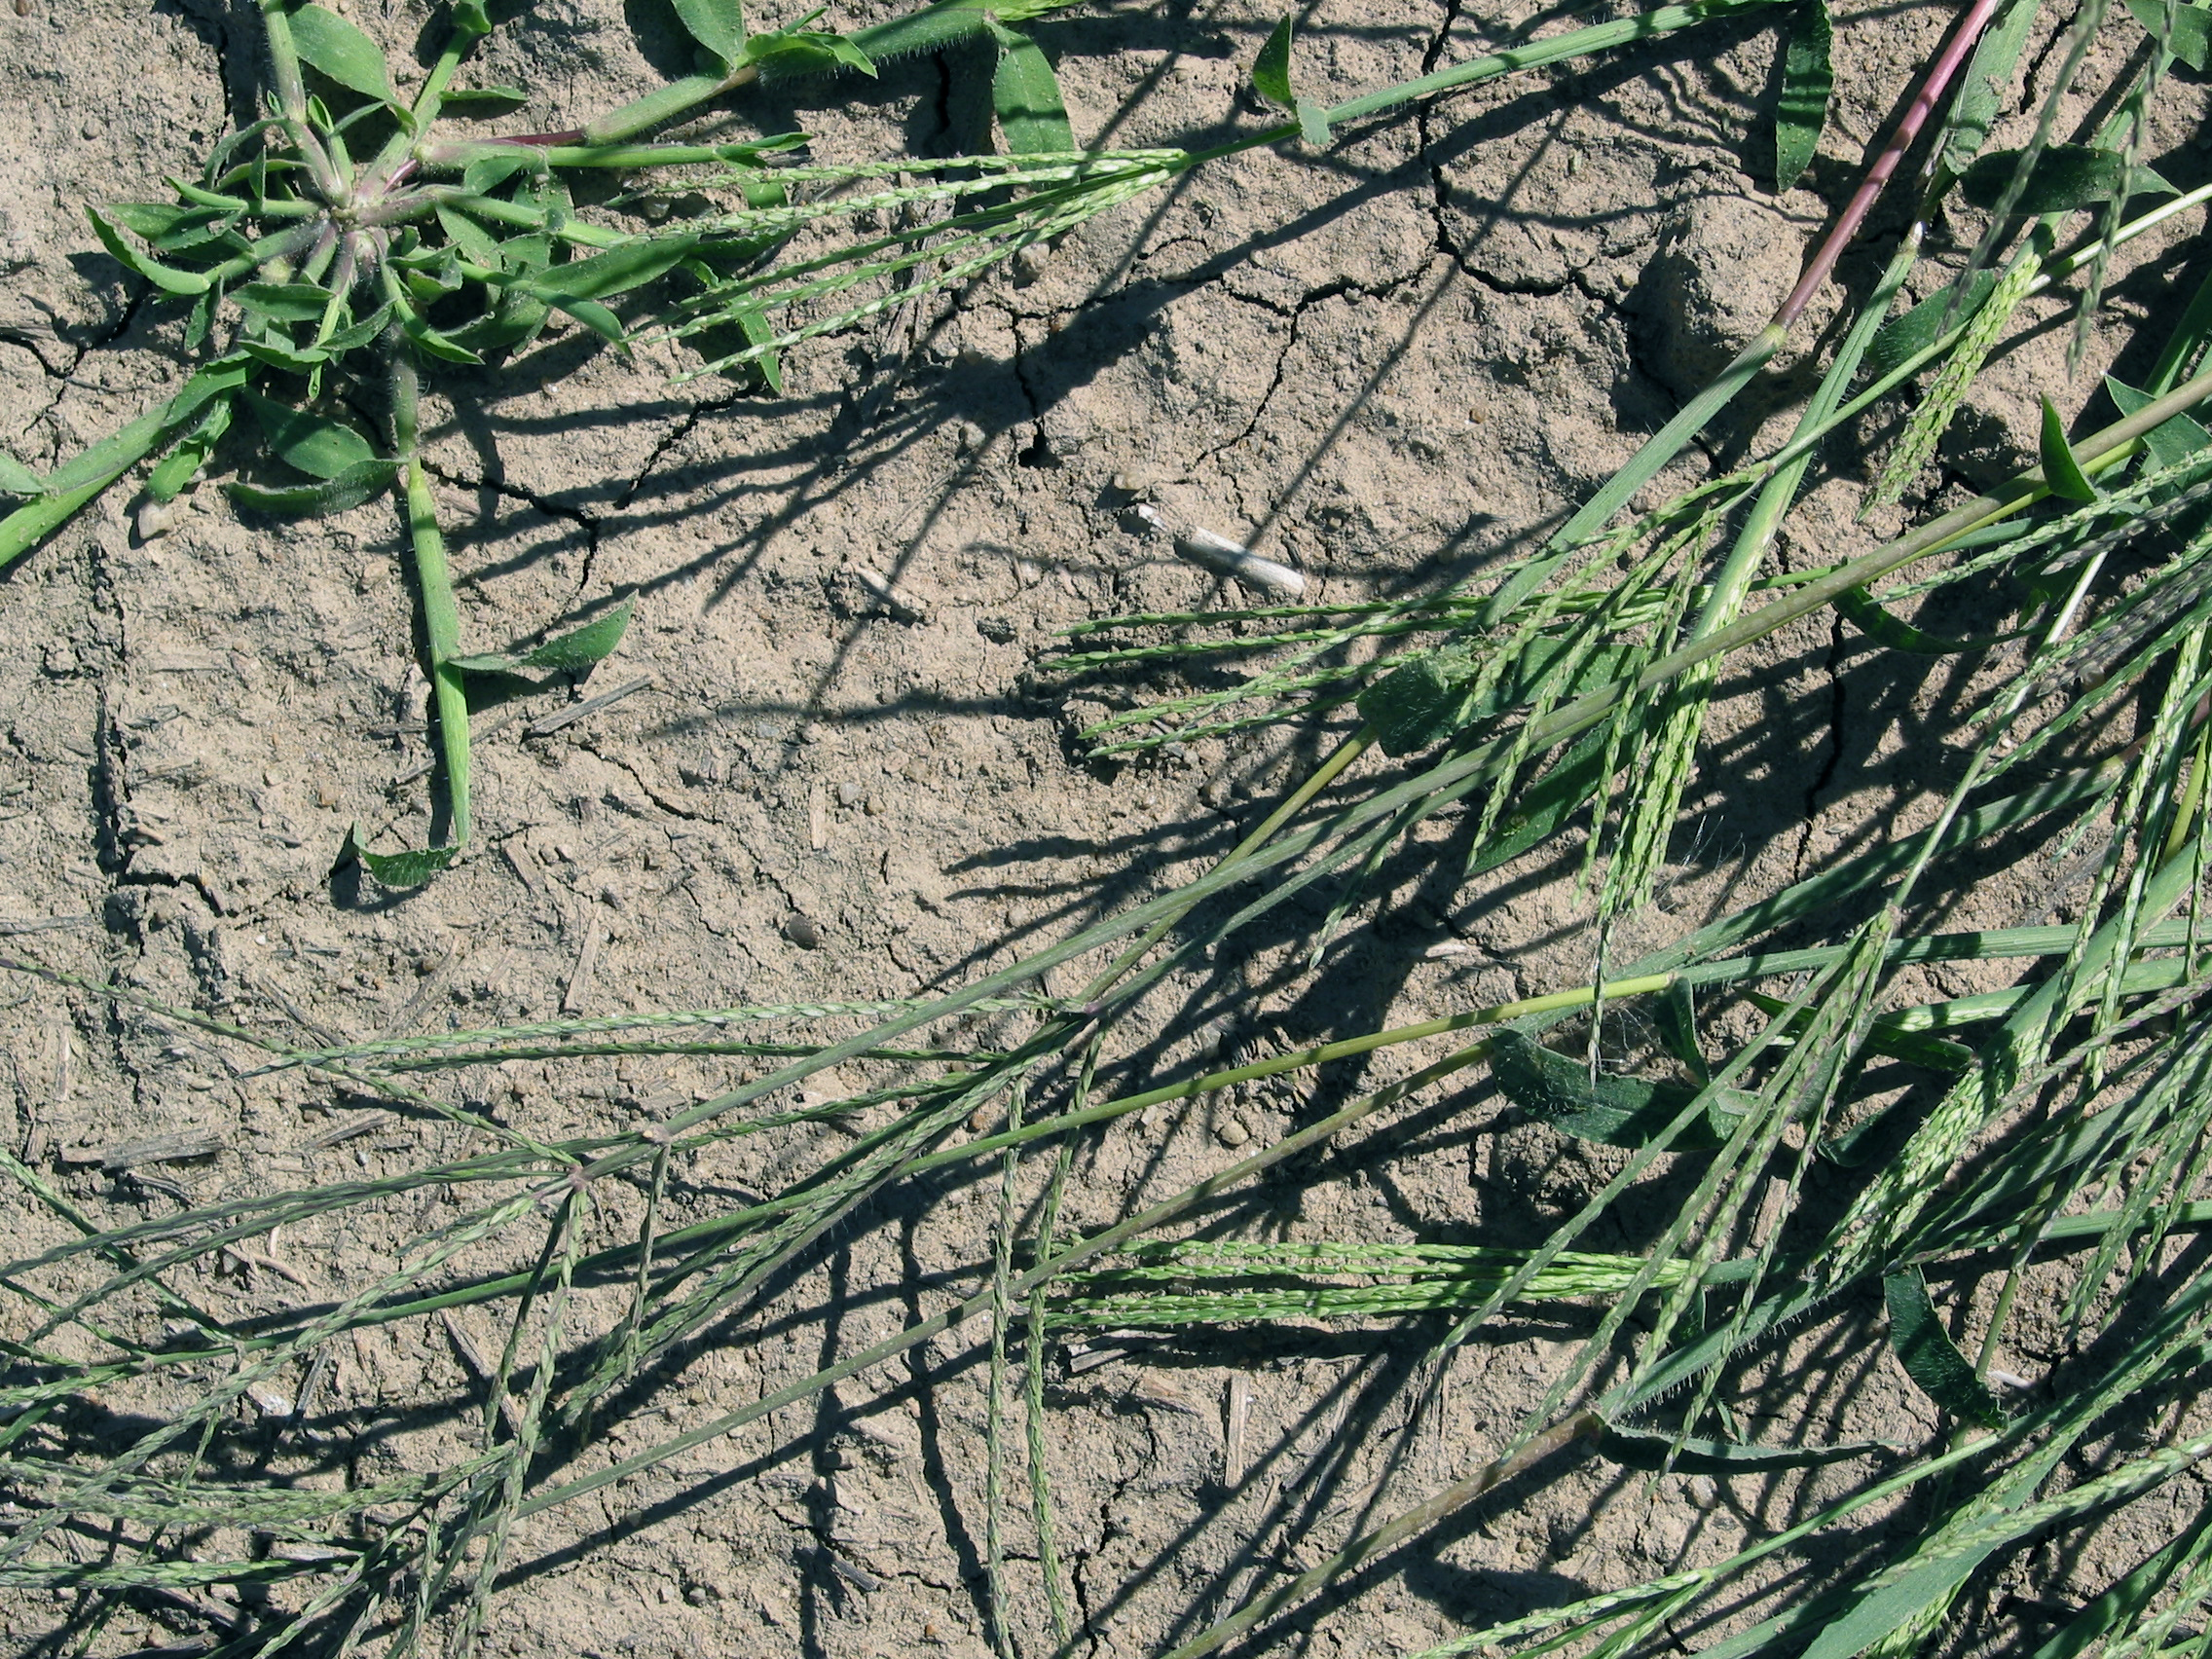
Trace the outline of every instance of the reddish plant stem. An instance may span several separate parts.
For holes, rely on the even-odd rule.
[[[1775,313],[1772,324],[1785,330],[1795,320],[1829,275],[1918,137],[1928,119],[1946,93],[1964,62],[1997,10],[2002,0],[1972,0],[1949,41],[1936,59],[1882,153],[1878,156],[1826,237],[1807,264],[1800,278]]]

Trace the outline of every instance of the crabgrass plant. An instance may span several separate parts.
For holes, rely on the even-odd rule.
[[[1209,1608],[1175,1659],[1268,1636],[1316,1593],[1427,1539],[1469,1503],[1562,1457],[1791,1479],[1817,1468],[1792,1523],[1717,1559],[1558,1603],[1433,1651],[1625,1651],[1699,1638],[1724,1653],[1904,1654],[2030,1545],[2168,1491],[2212,1446],[2192,1406],[2212,1357],[2212,1284],[2197,1247],[2212,1104],[2203,893],[2212,737],[2212,438],[2188,413],[2211,393],[2212,283],[2180,308],[2146,386],[2111,387],[2121,419],[2078,439],[2046,411],[2038,467],[1830,569],[1771,572],[1763,557],[1832,435],[1932,375],[1898,447],[1926,444],[2032,293],[2102,269],[2120,244],[2201,204],[2138,172],[2144,117],[2174,58],[2203,59],[2204,13],[2164,3],[2081,12],[2053,60],[2072,72],[2096,29],[2139,31],[2098,143],[2007,153],[1977,154],[2034,20],[2032,0],[1968,7],[1806,271],[1825,277],[1907,153],[1925,153],[1914,224],[1959,197],[1987,203],[1990,235],[1944,295],[1891,316],[1920,248],[1917,227],[1840,330],[1792,438],[1626,520],[1623,511],[1777,350],[1809,291],[1559,533],[1462,589],[1385,604],[1121,618],[1062,657],[1070,681],[1259,667],[1233,686],[1164,693],[1093,734],[1115,752],[1259,722],[1337,723],[1337,746],[1208,872],[934,1001],[645,1014],[310,1049],[19,959],[8,966],[399,1114],[445,1121],[454,1155],[346,1180],[320,1172],[148,1219],[116,1220],[5,1152],[0,1166],[75,1236],[0,1265],[9,1314],[0,1471],[12,1493],[0,1585],[72,1593],[87,1641],[127,1598],[166,1600],[237,1652],[467,1649],[484,1627],[519,1523],[588,1497],[613,1503],[688,1452],[934,1342],[974,1343],[988,1366],[987,1616],[1000,1649],[1082,1651],[1046,1462],[1053,1341],[1077,1331],[1258,1322],[1415,1320],[1440,1378],[1455,1349],[1532,1302],[1567,1300],[1588,1311],[1588,1339],[1490,1460],[1296,1573]],[[423,149],[435,105],[370,99],[403,194],[423,167],[459,166],[461,189],[375,245],[373,274],[330,279],[349,239],[308,158],[358,180],[337,122],[279,90],[266,136],[291,166],[209,176],[217,214],[290,218],[297,268],[235,290],[319,287],[332,329],[269,309],[131,444],[183,444],[276,352],[326,353],[282,373],[322,385],[364,282],[394,397],[446,328],[413,279],[447,271],[488,305],[595,312],[592,271],[690,271],[667,329],[796,308],[743,348],[757,361],[868,304],[850,289],[926,269],[947,281],[1200,157],[1039,152],[987,164],[801,174],[757,153],[698,155],[761,197],[704,230],[593,244],[546,183],[736,82],[749,42],[701,33],[719,69],[642,115],[533,142]],[[1935,814],[1626,964],[1610,961],[1613,926],[1651,882],[1720,669],[1787,624],[1832,608],[1902,665],[2008,649]],[[1356,893],[1395,848],[1468,882],[1552,838],[1579,835],[1600,893],[1598,972],[1588,982],[1182,1076],[1135,1073],[1144,992],[1302,895]],[[605,1431],[690,1344],[719,1339],[826,1235],[941,1170],[996,1171],[1004,1197],[977,1289],[756,1400],[617,1455]],[[1258,1238],[1249,1183],[1347,1132],[1484,1068],[1515,1114],[1615,1152],[1572,1216],[1517,1243]],[[471,1451],[432,1468],[332,1481],[344,1457],[304,1432],[340,1338],[470,1310],[504,1323]],[[1123,1116],[1396,1051],[1413,1068],[1106,1228],[1062,1225],[1075,1148]],[[1748,1436],[1727,1404],[1746,1368],[1868,1299],[1947,1429],[1928,1446]],[[675,1053],[745,1057],[762,1076],[644,1125],[550,1140],[465,1105],[441,1080],[500,1062]],[[2041,1653],[2169,1651],[2212,1584],[2212,1526],[2162,1536],[2062,1621]],[[400,1231],[373,1273],[240,1320],[218,1310],[212,1281],[226,1261],[275,1263],[274,1235],[379,1215]],[[947,218],[733,277],[703,259],[710,237],[771,247],[838,210],[798,191],[903,170]],[[1961,932],[1938,925],[1946,899],[1985,879],[1993,837],[2003,864],[2055,839],[2085,872],[2072,921]],[[674,1209],[675,1184],[714,1146],[824,1119],[851,1130],[769,1192]],[[1456,69],[1332,110],[1299,102],[1286,29],[1260,55],[1254,83],[1294,118],[1255,141],[1314,143],[1374,111],[1480,77]],[[1778,169],[1802,161],[1825,99],[1825,21],[1811,8],[1791,23]],[[2073,1337],[2051,1386],[2008,1399],[1993,1365],[2028,1298],[2054,1299]],[[1929,594],[2000,577],[2015,601],[1996,636],[1942,640],[1907,619]],[[1493,75],[1738,9],[1672,7],[1482,59]],[[1636,1256],[1590,1247],[1626,1192],[1669,1180],[1673,1216]],[[1959,1347],[1926,1281],[1988,1272],[1999,1287],[1979,1343]],[[1609,1072],[1597,1041],[1636,1008],[1676,1068],[1672,1082]],[[1901,970],[1947,961],[2009,982],[1917,1007],[1893,994]],[[585,255],[474,255],[439,208]],[[1015,1563],[1002,1531],[1020,1423],[1037,1555]],[[23,508],[55,517],[132,463],[118,452]],[[401,422],[390,453],[349,460],[389,488],[420,468]],[[147,269],[223,271],[245,255],[184,241]],[[832,1065],[871,1087],[831,1101],[796,1089]],[[1040,59],[1007,47],[1005,79],[1034,108]],[[1016,1573],[1035,1574],[1045,1628],[1017,1629]],[[1081,961],[1091,975],[1073,997],[1042,993],[1049,971]],[[300,7],[271,33],[327,55]],[[1570,1014],[1588,1026],[1580,1056],[1542,1037]],[[1452,838],[1411,832],[1456,807]],[[1866,1530],[1913,1495],[1909,1524]]]
[[[708,355],[691,373],[754,373],[780,387],[780,351],[957,283],[1200,165],[1259,144],[1327,141],[1335,126],[1496,76],[1758,9],[1775,0],[1709,0],[1658,9],[1473,60],[1325,109],[1291,91],[1287,20],[1258,66],[1254,84],[1296,117],[1219,150],[1084,153],[1077,148],[1051,63],[1019,24],[1061,8],[1068,0],[946,0],[849,37],[805,26],[749,33],[738,0],[673,0],[699,55],[700,71],[572,129],[485,139],[444,118],[496,113],[526,101],[518,89],[456,83],[473,49],[494,27],[485,0],[459,0],[420,91],[402,100],[383,54],[355,24],[312,1],[259,0],[268,73],[267,114],[218,142],[194,180],[171,179],[175,199],[91,211],[101,244],[127,271],[189,311],[181,343],[200,362],[177,393],[44,476],[0,456],[0,491],[26,498],[0,526],[0,569],[12,564],[150,459],[143,492],[158,507],[192,486],[240,414],[289,483],[228,485],[239,505],[264,516],[334,512],[395,494],[408,542],[445,799],[443,839],[406,852],[370,852],[356,830],[349,845],[385,883],[416,886],[451,863],[470,839],[469,689],[472,680],[584,671],[619,646],[631,605],[524,650],[483,651],[463,641],[436,504],[420,448],[421,377],[445,365],[478,368],[534,340],[558,312],[626,350],[635,334],[700,344]],[[876,59],[987,44],[992,107],[1008,155],[784,166],[804,135],[693,144],[640,139],[766,76],[875,71]],[[722,192],[729,209],[638,235],[577,210],[577,180],[616,173],[634,194]],[[855,225],[896,208],[903,229],[854,240]],[[383,429],[366,433],[350,408],[382,406]],[[637,314],[627,323],[608,304],[627,295]]]

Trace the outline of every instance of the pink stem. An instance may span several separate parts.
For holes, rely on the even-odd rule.
[[[1773,324],[1787,330],[1821,287],[1862,224],[2000,5],[2001,0],[1972,0],[1955,32],[1930,69],[1922,85],[1885,147],[1773,318]]]

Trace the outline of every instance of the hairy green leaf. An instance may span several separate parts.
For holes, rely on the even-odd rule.
[[[290,29],[299,57],[333,82],[368,97],[392,105],[398,102],[388,79],[384,55],[372,40],[354,24],[313,3],[298,6],[289,13]]]
[[[440,359],[467,365],[479,365],[484,361],[478,353],[434,328],[418,313],[411,308],[401,307],[397,313],[402,332],[417,349]]]
[[[1869,1441],[1802,1446],[1762,1446],[1607,1427],[1599,1436],[1600,1455],[1627,1467],[1726,1476],[1788,1471],[1872,1456],[1894,1456],[1899,1449]]]
[[[491,86],[479,88],[449,89],[442,98],[442,108],[451,113],[474,116],[487,116],[507,113],[525,106],[530,97],[522,89],[505,86]]]
[[[1835,608],[1862,633],[1888,648],[1918,654],[1946,655],[1986,647],[2013,636],[2005,633],[1952,640],[1930,635],[1891,615],[1862,589],[1851,589],[1835,598]]]
[[[1297,102],[1290,76],[1290,58],[1294,30],[1294,16],[1286,14],[1273,28],[1264,45],[1251,70],[1252,85],[1261,97],[1279,107],[1291,110]]]
[[[333,355],[366,345],[383,334],[390,322],[392,307],[387,304],[368,316],[334,332],[322,342],[322,350]]]
[[[1918,1269],[1906,1269],[1884,1277],[1884,1292],[1892,1345],[1910,1379],[1945,1413],[1997,1429],[2006,1421],[2002,1408],[1952,1341],[1933,1306]]]
[[[993,107],[1008,152],[1014,155],[1071,152],[1077,147],[1054,70],[1040,47],[1028,37],[992,22],[989,32],[999,51],[992,85]]]
[[[2130,172],[2125,156],[2119,151],[2080,145],[2052,145],[2037,155],[2010,211],[2031,216],[2066,211],[2110,200],[2116,195],[2174,194],[2174,188],[2151,168],[2139,166]],[[1972,204],[1989,210],[1996,209],[2011,187],[2025,151],[2006,150],[1980,155],[1961,175],[1961,192]]]
[[[88,208],[87,213],[99,240],[108,252],[129,270],[170,295],[196,296],[205,292],[211,284],[211,278],[202,274],[178,270],[156,261],[132,247],[125,240],[120,231],[95,209]]]
[[[310,283],[274,283],[258,282],[243,285],[233,291],[232,297],[243,310],[275,321],[295,323],[319,321],[330,301],[329,291]]]
[[[1299,97],[1294,106],[1302,137],[1306,143],[1317,148],[1328,147],[1333,141],[1333,129],[1325,109],[1309,98]]]
[[[624,600],[601,617],[518,655],[486,653],[449,658],[447,666],[468,673],[508,673],[526,669],[571,673],[587,668],[606,658],[620,645],[634,609],[635,596]]]
[[[651,281],[678,266],[701,240],[695,232],[665,237],[639,238],[581,260],[549,269],[517,284],[523,291],[550,302],[605,299]]]
[[[877,73],[874,61],[866,50],[847,36],[815,31],[772,31],[751,36],[745,43],[742,61],[761,66],[763,74],[798,74],[830,71],[840,66],[849,67],[874,78]]]
[[[1385,753],[1393,757],[1419,752],[1448,737],[1463,723],[1470,701],[1463,659],[1443,653],[1427,653],[1414,659],[1363,690],[1355,702],[1362,719],[1376,726],[1378,741]]]
[[[750,348],[771,347],[777,338],[777,333],[758,307],[739,308],[733,315]],[[780,352],[774,350],[761,350],[753,361],[770,391],[780,397],[784,391],[784,383],[781,369]]]
[[[164,502],[173,499],[198,473],[214,446],[229,429],[235,403],[233,396],[223,395],[210,403],[193,430],[150,472],[145,493],[153,501]]]
[[[1775,125],[1774,186],[1778,193],[1789,190],[1801,176],[1817,153],[1834,82],[1830,58],[1832,31],[1825,0],[1806,0],[1789,27],[1781,66],[1781,91]]]
[[[2212,443],[2212,433],[2188,414],[2173,416],[2142,439],[2154,465],[2161,469],[2177,464]],[[2108,375],[2103,383],[2122,417],[2131,415],[2154,400],[2149,394],[2126,385]]]
[[[1961,326],[1977,312],[1997,286],[1998,274],[1986,269],[1974,275],[1962,301],[1954,286],[1946,285],[1884,326],[1862,359],[1868,379],[1883,378],[1937,342],[1949,328]]]
[[[0,451],[0,493],[21,497],[35,497],[47,493],[48,486],[39,475],[10,455]]]
[[[226,494],[241,507],[277,516],[320,516],[352,509],[387,490],[401,465],[394,460],[371,459],[357,463],[319,484],[270,489],[240,482],[227,485]]]
[[[1601,1073],[1594,1082],[1584,1065],[1508,1025],[1492,1036],[1491,1063],[1493,1077],[1509,1100],[1562,1131],[1581,1138],[1633,1149],[1651,1145],[1695,1098],[1697,1089]],[[1669,1150],[1680,1152],[1715,1150],[1739,1114],[1716,1104],[1675,1135]]]
[[[534,157],[519,150],[509,150],[500,153],[479,157],[469,162],[462,170],[463,190],[470,195],[487,195],[518,173],[534,170],[542,164]]]
[[[319,479],[335,480],[359,464],[376,459],[373,447],[359,432],[338,421],[282,404],[248,388],[242,394],[265,434],[272,452],[294,469]]]
[[[299,348],[282,336],[273,332],[240,341],[240,348],[258,361],[285,372],[303,374],[311,373],[329,359],[329,351],[318,348]]]
[[[1512,806],[1499,816],[1489,839],[1472,851],[1466,873],[1470,878],[1504,865],[1550,836],[1593,794],[1602,775],[1607,735],[1601,730],[1584,738],[1516,796]]]
[[[591,329],[612,344],[622,348],[627,346],[628,336],[617,317],[606,307],[593,300],[555,296],[550,299],[552,305]]]
[[[2202,73],[2212,59],[2212,8],[2192,4],[2178,4],[2172,9],[2170,33],[2166,33],[2166,49],[2193,69]],[[2164,0],[2128,0],[2128,10],[2156,40],[2167,28],[2168,11]]]
[[[2009,106],[2009,94],[2018,59],[2039,8],[2039,0],[2008,0],[1994,21],[1985,29],[1963,77],[1951,111],[1942,165],[1954,175],[1964,172],[1979,151],[1996,120]]]
[[[2082,467],[2066,435],[2062,419],[2048,398],[2042,398],[2040,456],[2045,482],[2054,496],[2078,501],[2092,501],[2098,498],[2098,492]]]
[[[438,222],[451,242],[473,264],[493,270],[500,269],[502,262],[498,240],[478,222],[458,209],[441,203],[435,209]]]
[[[458,846],[436,847],[387,854],[372,852],[364,845],[359,826],[355,824],[349,835],[344,852],[352,855],[383,885],[394,888],[410,888],[422,885],[434,875],[449,866],[461,850]]]
[[[741,0],[672,0],[676,13],[695,41],[727,66],[741,61],[746,39],[746,30]]]
[[[166,234],[195,213],[195,209],[175,203],[116,203],[109,205],[106,211],[113,221],[150,242]]]

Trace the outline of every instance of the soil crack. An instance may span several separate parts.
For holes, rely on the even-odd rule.
[[[1847,648],[1844,623],[1840,613],[1832,613],[1829,647],[1823,667],[1829,682],[1828,719],[1825,753],[1818,770],[1805,793],[1805,819],[1794,854],[1793,874],[1801,878],[1812,835],[1822,810],[1821,797],[1835,779],[1841,765],[1846,716],[1847,689],[1839,667]]]

